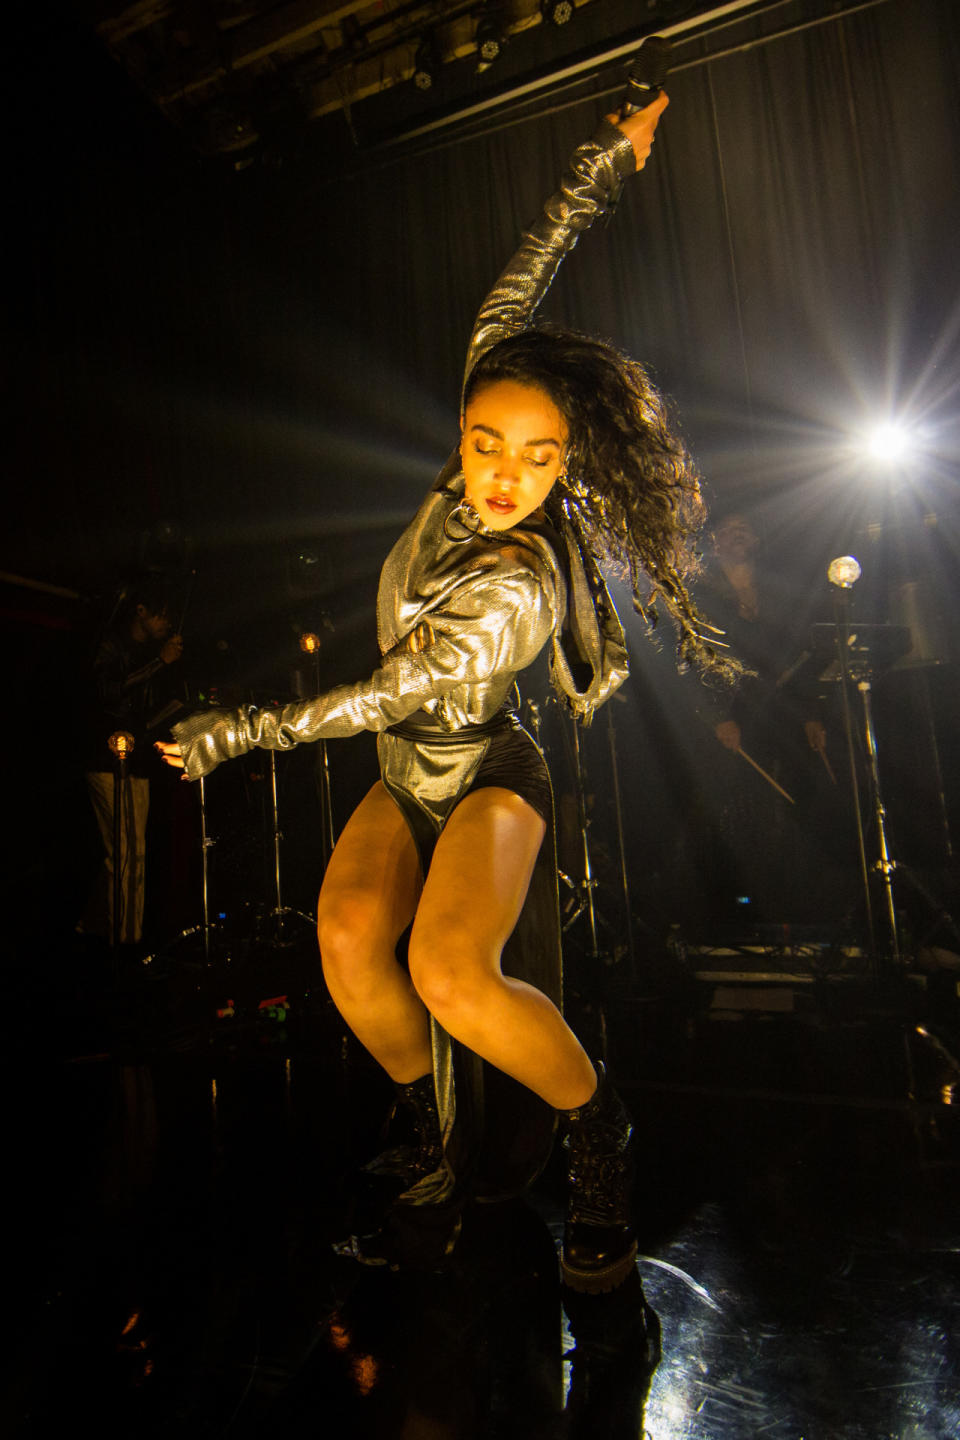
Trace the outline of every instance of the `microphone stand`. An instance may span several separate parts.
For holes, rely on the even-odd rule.
[[[191,940],[198,932],[202,933],[204,963],[209,967],[212,963],[212,943],[214,926],[210,911],[210,853],[218,843],[208,831],[205,777],[201,777],[195,782],[199,801],[200,824],[201,892],[202,917],[199,925],[190,925],[182,929],[168,945],[172,946],[184,941]],[[162,952],[162,948],[144,957],[142,964],[151,965]]]
[[[294,915],[312,925],[315,917],[283,904],[281,870],[281,844],[283,833],[280,827],[277,776],[276,752],[271,749],[268,753],[269,757],[270,791],[274,876],[274,894],[275,904],[272,914],[275,925],[273,943],[278,946],[285,946],[293,943],[286,930],[287,916]],[[326,831],[324,829],[324,867],[327,860]]]
[[[325,872],[334,848],[335,841],[332,804],[329,758],[327,743],[324,739],[319,744],[319,765],[318,786],[321,810],[321,849],[323,868]],[[320,695],[320,683],[319,650],[314,655],[315,694]]]
[[[122,916],[122,888],[125,865],[122,863],[125,801],[129,801],[129,790],[126,763],[134,748],[134,738],[128,732],[118,731],[109,736],[108,744],[116,759],[114,774],[113,841],[112,910],[112,952],[114,980],[118,979]],[[135,853],[133,859],[136,865]]]
[[[881,877],[887,935],[886,955],[893,967],[900,968],[901,954],[893,882],[896,866],[887,834],[886,811],[883,801],[872,702],[871,664],[868,657],[866,668],[857,679],[857,689],[861,698],[871,800],[879,855],[874,867]],[[849,585],[834,583],[834,596],[837,619],[837,639],[844,721],[854,797],[854,806],[871,957],[875,982],[880,980],[879,957],[864,836],[864,830],[856,768],[852,713],[849,691],[851,677],[849,663],[850,646]]]
[[[834,584],[833,589],[843,722],[846,741],[861,879],[863,890],[868,946],[875,983],[879,980],[878,961],[870,882],[857,769],[852,708],[850,699],[849,640],[849,588]]]
[[[268,752],[269,756],[270,787],[272,814],[274,865],[275,900],[274,918],[276,923],[275,937],[278,944],[284,944],[284,909],[282,901],[280,845],[282,833],[279,827],[279,817],[277,783],[276,754],[272,749]]]
[[[201,824],[202,921],[204,952],[204,958],[207,965],[211,964],[211,928],[209,898],[209,852],[217,842],[208,834],[205,795],[205,778],[201,776],[198,782],[199,801]]]
[[[335,834],[333,817],[329,754],[326,740],[320,740],[317,744],[316,784],[320,808],[320,825],[322,870],[324,874],[335,846]],[[320,695],[320,653],[321,643],[319,637],[312,633],[305,633],[301,638],[301,647],[313,660],[313,695]],[[328,620],[327,628],[333,628]]]

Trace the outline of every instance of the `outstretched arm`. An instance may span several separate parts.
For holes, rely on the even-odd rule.
[[[564,257],[573,249],[579,237],[606,209],[628,177],[643,168],[649,155],[659,120],[669,101],[663,93],[650,106],[623,119],[616,115],[606,116],[594,137],[576,149],[555,193],[547,201],[541,218],[533,225],[486,298],[478,314],[468,350],[465,377],[469,375],[480,356],[501,339],[525,329],[548,290]]]
[[[390,651],[370,678],[355,684],[338,686],[320,696],[274,709],[245,708],[203,711],[172,727],[175,744],[159,742],[156,747],[168,765],[185,769],[188,779],[199,779],[225,761],[257,748],[285,750],[302,743],[350,736],[364,730],[380,731],[405,719],[429,701],[466,685],[484,683],[498,673],[512,674],[533,662],[556,625],[556,600],[533,570],[519,565],[512,571],[499,567],[473,578],[453,595],[444,607],[431,614],[426,644],[413,649],[403,642]],[[492,613],[504,617],[494,631],[488,621]]]

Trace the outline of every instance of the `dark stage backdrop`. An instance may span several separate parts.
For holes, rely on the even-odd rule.
[[[211,169],[185,152],[79,30],[60,63],[34,48],[20,104],[42,83],[48,110],[12,159],[16,253],[9,272],[4,569],[80,592],[51,622],[27,591],[4,589],[19,694],[59,696],[68,662],[51,637],[90,623],[116,580],[146,558],[196,572],[188,630],[200,687],[220,680],[224,666],[252,692],[287,686],[298,626],[329,620],[324,665],[344,679],[374,660],[372,605],[379,561],[454,442],[462,358],[474,311],[573,148],[606,106],[602,96],[333,179],[321,158],[235,174]],[[832,553],[935,514],[939,584],[956,586],[959,343],[956,246],[960,227],[960,17],[954,0],[892,0],[803,29],[824,7],[799,1],[705,42],[731,51],[709,61],[686,47],[647,172],[627,187],[614,220],[586,236],[545,305],[549,317],[609,336],[646,361],[677,404],[684,429],[717,500],[756,507],[770,552],[809,588]],[[926,427],[927,452],[895,495],[849,455],[849,432],[886,409],[905,409]],[[77,81],[87,54],[90,86]]]
[[[397,525],[453,441],[463,352],[476,306],[577,142],[605,107],[597,98],[399,163],[378,163],[336,182],[303,161],[277,173],[213,171],[184,153],[93,54],[91,92],[80,92],[13,163],[25,178],[17,221],[26,244],[10,274],[15,343],[8,370],[15,507],[4,548],[9,567],[70,583],[127,561],[131,536],[165,519],[216,545],[273,543],[356,511]],[[585,237],[544,307],[551,318],[607,334],[647,361],[677,404],[693,447],[717,492],[748,486],[755,497],[796,497],[797,484],[832,476],[847,433],[878,410],[909,405],[944,436],[958,374],[957,238],[960,216],[960,17],[948,0],[893,0],[699,65],[687,46],[648,171],[626,190],[614,221]],[[822,6],[784,5],[763,23],[784,28]],[[844,498],[825,485],[807,497],[814,515],[829,514]],[[723,32],[725,46],[762,36],[759,20]]]

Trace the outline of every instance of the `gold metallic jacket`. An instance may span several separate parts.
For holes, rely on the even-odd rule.
[[[573,711],[585,720],[626,679],[627,663],[622,626],[591,558],[582,555],[571,526],[564,526],[562,556],[534,526],[496,533],[478,525],[474,511],[462,508],[464,481],[456,451],[383,567],[378,594],[378,627],[382,664],[368,680],[339,686],[320,696],[275,710],[251,708],[200,713],[173,727],[191,780],[207,774],[221,762],[257,747],[283,750],[304,742],[348,736],[365,729],[380,732],[380,767],[387,787],[413,798],[438,829],[476,772],[485,747],[467,732],[463,745],[426,746],[383,731],[415,714],[449,733],[490,720],[499,712],[518,675],[552,638],[551,678]],[[466,373],[495,342],[526,327],[566,255],[636,167],[632,147],[619,130],[604,121],[595,137],[576,149],[559,187],[481,307],[469,348]],[[590,683],[578,690],[568,656],[588,663]]]

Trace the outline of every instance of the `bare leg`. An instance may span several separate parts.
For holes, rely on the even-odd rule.
[[[501,952],[519,917],[545,830],[544,822],[527,803],[507,789],[487,788],[468,794],[453,813],[439,839],[417,909],[409,947],[410,975],[427,1008],[453,1037],[559,1109],[571,1109],[585,1103],[596,1089],[596,1074],[587,1055],[553,1003],[533,986],[501,974]]]
[[[421,886],[419,857],[406,821],[380,781],[361,802],[340,836],[325,874],[318,905],[318,934],[325,979],[335,1005],[354,1034],[396,1082],[409,1083],[430,1071],[432,1063],[427,1012],[396,956],[396,944],[413,916]]]

